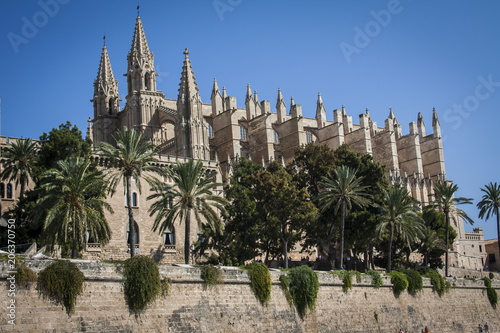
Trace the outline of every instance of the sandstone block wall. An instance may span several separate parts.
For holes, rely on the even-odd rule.
[[[173,279],[172,293],[165,298],[159,298],[142,313],[138,315],[129,312],[123,292],[121,267],[115,265],[85,261],[76,261],[86,278],[84,292],[77,300],[75,313],[69,318],[63,308],[40,296],[34,288],[16,293],[16,326],[8,324],[6,307],[10,299],[7,295],[6,268],[2,266],[2,281],[0,285],[0,302],[2,306],[0,317],[0,331],[21,332],[239,332],[397,332],[400,327],[411,332],[420,332],[426,325],[434,332],[474,332],[479,323],[489,322],[491,333],[500,330],[499,310],[494,310],[489,303],[482,281],[450,280],[456,286],[441,298],[433,292],[427,279],[423,291],[414,297],[405,293],[397,297],[393,294],[389,278],[384,278],[384,286],[379,288],[372,287],[370,278],[365,278],[359,283],[353,282],[353,289],[347,292],[342,291],[342,282],[336,277],[327,273],[319,273],[320,287],[315,310],[302,318],[287,303],[278,280],[281,272],[272,271],[272,297],[267,305],[261,305],[254,295],[246,272],[238,269],[224,269],[225,284],[207,288],[201,282],[199,269],[167,266],[160,266],[161,276],[168,276]],[[47,266],[48,262],[32,261],[27,264],[37,271]],[[496,280],[493,285],[500,292],[500,281]]]

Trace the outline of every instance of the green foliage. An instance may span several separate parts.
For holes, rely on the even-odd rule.
[[[205,284],[205,285],[209,286],[213,286],[219,284],[223,284],[224,282],[224,277],[221,269],[218,268],[212,265],[205,265],[201,267],[201,277]]]
[[[494,278],[494,273],[493,272],[489,272],[489,277],[492,281]]]
[[[145,308],[150,302],[154,301],[162,290],[158,266],[151,258],[144,256],[136,256],[126,260],[124,263],[124,291],[128,301],[128,305],[130,310],[137,313]]]
[[[350,274],[355,276],[356,277],[356,281],[357,283],[361,283],[362,279],[361,274],[359,271],[351,270],[349,272]]]
[[[404,273],[408,281],[408,287],[407,289],[410,294],[415,294],[422,290],[423,288],[423,281],[422,277],[418,271],[414,270],[406,270],[402,273]]]
[[[84,276],[83,274],[74,263],[65,260],[61,260],[55,262],[40,272],[39,271],[37,282],[37,289],[44,295],[58,304],[62,304],[66,309],[66,313],[69,315],[73,314],[76,301],[76,297],[81,294],[83,290]]]
[[[424,221],[425,225],[424,234],[418,247],[419,252],[424,255],[424,266],[430,265],[431,268],[435,269],[443,267],[443,263],[442,258],[446,251],[446,223],[444,214],[430,207],[426,207],[420,215]],[[449,228],[449,242],[452,244],[458,235],[453,228]]]
[[[161,293],[162,297],[166,297],[166,296],[170,295],[172,288],[172,282],[171,278],[167,277],[166,277],[161,280]]]
[[[494,309],[496,309],[498,302],[498,295],[495,289],[490,287],[491,288],[487,288],[487,295],[490,302],[490,303]]]
[[[271,278],[270,273],[267,267],[263,263],[259,262],[255,262],[245,266],[248,271],[252,287],[256,295],[260,302],[264,304],[270,299],[271,291]]]
[[[372,284],[373,284],[378,287],[382,286],[383,285],[383,281],[381,276],[380,273],[375,270],[370,270],[365,273],[372,277]]]
[[[344,292],[346,292],[351,289],[352,289],[352,278],[351,273],[350,271],[346,271],[343,278],[343,288]]]
[[[491,288],[492,287],[491,282],[491,281],[488,277],[484,277],[483,280],[484,280],[484,284],[487,288]]]
[[[279,278],[285,297],[290,307],[293,306],[293,297],[290,291],[290,279],[286,274],[282,274]]]
[[[393,285],[393,292],[397,295],[398,295],[402,292],[408,288],[408,281],[405,275],[406,274],[404,274],[400,272],[394,271],[388,274],[391,278],[391,282]]]
[[[431,283],[433,287],[433,291],[437,292],[439,296],[443,296],[446,291],[446,284],[444,279],[438,272],[434,270],[430,270],[424,275],[427,277],[431,279]]]
[[[17,286],[22,289],[29,289],[33,283],[37,281],[36,273],[23,263],[19,263],[21,264],[16,264],[16,268],[15,279]]]
[[[318,292],[319,290],[319,283],[317,274],[308,266],[302,265],[289,270],[288,274],[290,278],[290,288],[294,303],[300,315],[304,316],[307,309],[314,310]]]

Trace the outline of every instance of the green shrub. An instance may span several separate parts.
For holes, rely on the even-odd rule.
[[[55,262],[40,272],[37,281],[37,289],[45,296],[59,304],[65,305],[67,315],[71,315],[74,311],[77,296],[83,292],[84,275],[73,262],[63,260]]]
[[[172,287],[172,282],[171,278],[167,277],[166,277],[162,280],[161,281],[161,293],[162,297],[166,297],[166,296],[170,295]]]
[[[17,270],[15,274],[15,279],[17,286],[21,289],[29,289],[33,283],[37,281],[36,273],[23,263],[21,263],[17,265]]]
[[[427,272],[425,276],[431,279],[431,283],[433,287],[433,291],[437,292],[439,296],[441,296],[445,293],[446,289],[446,284],[444,279],[437,271],[433,270]]]
[[[492,281],[494,278],[494,273],[493,272],[489,272],[489,277]]]
[[[270,299],[271,289],[271,277],[268,269],[263,263],[259,262],[255,262],[244,267],[248,270],[251,282],[252,288],[260,302],[264,304]]]
[[[357,283],[361,283],[362,278],[361,277],[361,273],[355,270],[350,270],[349,273],[351,276],[351,278],[354,274],[356,277],[356,281]]]
[[[284,293],[287,301],[290,307],[293,306],[293,299],[292,295],[290,291],[290,279],[286,274],[282,274],[279,279]]]
[[[344,292],[347,292],[348,290],[352,289],[352,279],[351,272],[347,271],[345,272],[343,279],[343,288]]]
[[[151,258],[140,255],[127,259],[124,263],[124,291],[128,301],[129,309],[134,312],[138,312],[144,309],[150,302],[154,301],[161,291],[161,284],[158,266]]]
[[[408,287],[407,289],[410,294],[415,294],[423,289],[423,281],[422,277],[419,272],[418,272],[414,270],[405,270],[404,273],[408,281]]]
[[[483,280],[484,280],[484,284],[487,288],[491,288],[491,281],[488,277],[484,277]]]
[[[402,292],[407,289],[408,285],[408,281],[406,277],[403,273],[395,271],[392,272],[387,275],[391,276],[391,282],[393,285],[393,292],[397,295],[398,295]]]
[[[367,275],[372,276],[372,284],[377,285],[375,286],[379,287],[383,285],[383,280],[380,274],[380,273],[375,270],[370,270],[366,272]]]
[[[219,284],[223,284],[224,282],[224,277],[221,269],[219,269],[216,267],[212,265],[205,265],[201,267],[201,277],[205,284],[205,285],[209,286],[213,286]]]
[[[319,287],[318,275],[308,266],[304,265],[290,269],[289,273],[290,281],[290,288],[294,303],[300,315],[303,316],[308,308],[312,311],[314,309]]]
[[[490,303],[494,309],[496,309],[498,301],[498,295],[495,289],[490,287],[488,288],[487,289],[487,295],[490,302]]]

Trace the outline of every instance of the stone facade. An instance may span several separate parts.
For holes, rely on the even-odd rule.
[[[172,289],[170,295],[159,298],[138,315],[129,312],[124,294],[121,267],[110,264],[76,261],[86,278],[82,295],[77,298],[74,314],[69,318],[62,307],[45,298],[33,287],[29,290],[17,290],[15,297],[9,298],[5,263],[1,263],[0,303],[7,305],[11,299],[15,300],[16,325],[9,324],[6,310],[0,318],[0,331],[23,332],[239,332],[396,332],[401,328],[410,332],[419,332],[427,325],[431,332],[451,333],[476,331],[478,325],[487,322],[492,332],[496,332],[500,326],[499,309],[493,309],[487,298],[483,281],[456,279],[449,280],[455,287],[440,298],[432,289],[429,279],[424,278],[424,289],[413,297],[404,291],[399,297],[393,294],[389,278],[384,277],[384,285],[378,289],[373,286],[370,277],[364,277],[359,284],[353,278],[353,288],[347,292],[343,292],[343,283],[337,276],[324,272],[318,272],[320,286],[315,310],[302,318],[288,305],[279,281],[280,271],[271,271],[272,285],[270,301],[264,306],[255,297],[246,271],[223,268],[225,284],[212,287],[205,287],[200,277],[200,268],[160,267],[161,276],[172,278]],[[28,265],[37,272],[47,266],[49,261],[28,261]],[[493,280],[492,285],[499,293],[500,285],[498,280]]]
[[[403,183],[414,197],[425,205],[432,201],[433,187],[436,183],[446,181],[446,176],[440,125],[436,109],[432,113],[432,134],[427,133],[422,114],[418,114],[417,121],[409,123],[409,133],[405,135],[392,109],[382,128],[372,119],[368,109],[359,115],[359,124],[353,123],[353,117],[347,114],[345,107],[333,110],[333,121],[328,121],[322,97],[318,94],[315,118],[304,118],[301,104],[296,104],[292,96],[288,109],[279,88],[274,112],[268,99],[260,101],[256,91],[252,92],[250,85],[247,86],[245,108],[238,108],[235,96],[228,96],[225,88],[220,91],[218,83],[214,80],[210,103],[204,104],[201,100],[189,55],[186,48],[177,100],[167,99],[163,93],[156,89],[156,75],[153,55],[149,48],[141,19],[138,15],[136,22],[131,49],[128,55],[127,83],[128,87],[125,106],[120,111],[118,85],[112,70],[107,48],[103,47],[97,78],[94,83],[94,118],[89,120],[88,134],[97,146],[101,141],[113,144],[112,133],[125,126],[141,131],[144,138],[162,147],[162,154],[171,158],[194,158],[217,165],[221,181],[227,181],[240,157],[244,156],[264,165],[275,159],[287,164],[293,160],[295,150],[303,145],[313,142],[327,145],[334,149],[345,143],[359,153],[369,153],[380,163],[386,166],[387,175],[391,183]],[[452,246],[453,252],[450,260],[458,265],[478,270],[484,266],[484,256],[463,254],[465,248],[472,249],[471,238],[478,242],[482,242],[482,231],[478,231],[479,238],[465,234],[462,220],[453,225],[459,235]],[[125,216],[122,197],[110,198],[118,215],[111,217],[114,235],[122,244],[125,237]],[[161,237],[155,235],[149,240],[150,244],[143,252],[154,252],[161,244]],[[139,228],[147,234],[147,226],[151,224],[148,215],[139,211]],[[123,250],[123,245],[115,248],[116,255]],[[476,249],[483,246],[475,243]]]
[[[491,239],[493,240],[488,240],[484,242],[485,246],[485,250],[487,254],[486,265],[490,271],[500,272],[500,267],[499,246],[498,239]]]

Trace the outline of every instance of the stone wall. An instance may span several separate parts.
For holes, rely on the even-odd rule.
[[[414,297],[405,292],[398,297],[393,294],[389,278],[384,277],[384,286],[379,288],[372,287],[370,278],[365,278],[359,283],[353,282],[353,289],[345,293],[342,289],[342,282],[335,276],[324,272],[318,273],[321,285],[315,310],[303,319],[289,307],[279,284],[279,271],[271,272],[273,284],[270,302],[264,306],[255,298],[245,270],[224,268],[225,284],[207,288],[202,284],[199,268],[160,266],[161,276],[169,276],[173,281],[172,292],[168,297],[158,299],[142,313],[136,316],[128,310],[123,292],[121,268],[116,265],[85,261],[75,261],[86,276],[84,292],[77,300],[75,312],[70,318],[66,315],[65,310],[40,296],[34,288],[16,293],[16,326],[7,324],[6,307],[9,301],[5,279],[7,270],[2,266],[2,282],[0,288],[0,298],[3,309],[0,316],[0,331],[25,332],[228,332],[397,332],[400,327],[411,332],[419,332],[427,325],[432,332],[470,332],[475,330],[480,323],[488,322],[493,333],[500,328],[499,310],[494,310],[489,303],[482,281],[450,280],[456,286],[441,298],[433,292],[428,279],[424,279],[424,290]],[[37,272],[49,263],[41,261],[31,261],[27,263]],[[499,293],[500,281],[494,280],[493,284]]]

